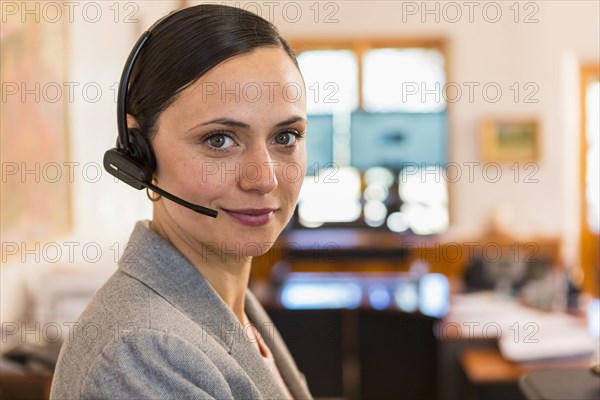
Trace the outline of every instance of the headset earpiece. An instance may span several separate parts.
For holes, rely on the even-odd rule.
[[[152,180],[152,171],[146,166],[137,162],[129,155],[122,150],[117,148],[113,148],[105,152],[103,160],[104,168],[112,175],[118,179],[139,190],[145,188]]]
[[[138,129],[128,129],[128,145],[126,149],[121,142],[120,137],[117,141],[117,147],[106,152],[104,158],[104,166],[107,171],[120,180],[139,190],[143,189],[147,184],[151,183],[156,164],[154,153],[150,144],[141,134]]]
[[[129,145],[127,152],[132,158],[140,164],[148,167],[153,173],[156,168],[156,162],[153,150],[148,140],[141,134],[139,129],[135,128],[128,129]]]
[[[119,137],[117,140],[117,147],[106,152],[104,156],[104,168],[112,175],[133,187],[140,190],[148,186],[144,185],[151,183],[156,165],[154,154],[150,144],[141,134],[138,129],[127,129],[128,140],[128,144],[126,148]]]

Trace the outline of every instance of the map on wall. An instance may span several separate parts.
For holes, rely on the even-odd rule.
[[[65,86],[65,23],[36,22],[34,18],[21,19],[17,16],[3,21],[0,37],[1,50],[0,65],[0,75],[2,86],[2,97],[0,123],[0,145],[2,189],[0,193],[1,231],[3,252],[11,244],[16,244],[18,248],[34,248],[35,243],[43,243],[67,232],[70,227],[70,185],[74,178],[69,172],[66,97],[69,88]],[[2,262],[7,261],[4,253]]]

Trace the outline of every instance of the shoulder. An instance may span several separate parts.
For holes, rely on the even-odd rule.
[[[123,336],[107,344],[93,361],[82,382],[81,391],[81,398],[109,398],[117,392],[124,398],[232,398],[232,394],[224,375],[203,349],[173,333],[143,328],[133,331],[126,331]]]
[[[173,333],[144,328],[123,331],[116,337],[106,343],[95,357],[83,357],[80,364],[70,363],[68,370],[57,368],[51,392],[51,399],[66,399],[113,398],[116,392],[122,398],[176,398],[180,399],[193,398],[221,399],[233,398],[232,392],[224,374],[218,366],[218,357],[214,359],[208,355],[206,349]]]
[[[135,392],[146,378],[181,370],[184,378],[190,378],[183,373],[189,371],[197,376],[192,382],[204,384],[204,379],[218,385],[223,379],[213,361],[226,358],[227,354],[203,327],[193,322],[162,297],[141,282],[118,270],[96,294],[77,322],[70,324],[70,330],[63,344],[55,372],[52,390],[53,398],[79,398],[91,390],[114,390],[116,386]],[[158,384],[159,389],[176,383],[179,375],[175,374],[171,379]],[[220,392],[220,398],[228,397]],[[184,384],[177,386],[185,389]],[[157,395],[149,397],[165,397]]]

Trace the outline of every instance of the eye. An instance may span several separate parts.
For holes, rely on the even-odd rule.
[[[233,139],[227,135],[223,133],[216,133],[209,136],[206,141],[210,147],[217,149],[225,149],[231,147],[234,143]]]
[[[276,135],[273,141],[276,144],[287,146],[291,146],[295,144],[296,140],[298,139],[299,133],[295,131],[286,131],[280,133]]]

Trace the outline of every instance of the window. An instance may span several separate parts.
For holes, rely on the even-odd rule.
[[[416,233],[431,234],[442,232],[448,225],[447,187],[443,181],[411,186],[410,195],[424,198],[433,191],[442,193],[442,200],[434,205],[402,200],[399,194],[403,169],[444,168],[447,154],[447,126],[446,103],[441,94],[446,81],[446,63],[441,42],[408,42],[393,41],[364,43],[341,41],[336,43],[291,43],[298,53],[298,62],[306,83],[308,116],[307,152],[308,162],[307,175],[300,199],[296,221],[299,227],[339,226],[384,229],[399,232],[411,230]],[[374,185],[367,182],[373,171],[384,171],[393,178],[384,185]]]

